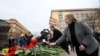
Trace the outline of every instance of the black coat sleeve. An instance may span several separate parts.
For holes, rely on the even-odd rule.
[[[53,33],[53,37],[50,41],[50,42],[54,42],[59,39],[62,35],[62,34],[58,29],[54,29]]]

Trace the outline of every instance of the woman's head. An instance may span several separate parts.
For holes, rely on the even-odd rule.
[[[56,28],[54,26],[50,26],[50,28],[52,31]]]
[[[65,15],[65,23],[67,24],[71,24],[71,22],[73,22],[77,21],[74,16],[73,14],[69,14]]]

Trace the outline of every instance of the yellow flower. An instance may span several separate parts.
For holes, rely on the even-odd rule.
[[[2,50],[2,54],[7,54],[9,49],[7,48],[3,48]]]

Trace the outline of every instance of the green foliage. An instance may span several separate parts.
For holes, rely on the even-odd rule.
[[[61,48],[57,46],[53,47],[49,47],[46,45],[39,43],[36,48],[33,48],[29,50],[23,49],[25,50],[19,50],[14,53],[17,54],[19,56],[60,56],[60,54],[62,51],[62,49]]]

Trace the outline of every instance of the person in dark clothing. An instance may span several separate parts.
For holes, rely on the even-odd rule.
[[[96,31],[95,31],[93,35],[100,44],[100,33]]]
[[[57,29],[53,26],[50,26],[50,28],[53,32],[53,38],[49,41],[51,42],[55,42],[58,38],[62,36],[62,33]]]
[[[32,37],[35,37],[33,35],[27,36],[29,35],[25,36],[27,39],[27,45],[28,45]]]
[[[9,47],[15,46],[15,40],[13,36],[11,34],[8,39],[9,45]]]
[[[61,36],[63,37],[61,37],[56,41],[54,43],[50,43],[51,46],[54,45],[62,43],[64,40],[64,39],[69,38],[69,39],[71,43],[71,46],[74,50],[74,46],[76,51],[77,56],[98,56],[99,50],[99,45],[98,41],[94,38],[93,34],[93,30],[88,26],[86,22],[82,21],[77,21],[73,15],[71,14],[69,14],[65,16],[65,23],[68,24],[68,28],[67,26],[65,30],[64,29],[64,34]]]
[[[79,46],[80,45],[77,40],[76,37],[75,32],[75,28],[74,30],[75,26],[75,22],[72,22],[72,23],[68,25],[70,32],[73,45],[73,47],[75,46]],[[75,49],[73,49],[73,50],[74,50]]]
[[[62,33],[57,29],[53,26],[50,26],[50,28],[53,32],[53,36],[50,40],[50,42],[54,42],[59,39],[62,35]],[[69,48],[68,47],[69,43],[66,39],[61,43],[58,45],[62,47],[61,48],[65,50],[69,55],[70,53],[69,52]]]
[[[47,29],[43,29],[45,30],[41,31],[41,34],[40,41],[43,41],[43,39],[47,41],[48,41],[47,35],[49,34],[49,30]]]
[[[27,46],[27,39],[24,34],[21,34],[21,36],[18,40],[18,44],[20,47],[24,47]]]
[[[35,37],[30,33],[32,32],[28,32],[28,34],[25,34],[25,38],[27,39],[27,45],[28,45],[32,37]]]

